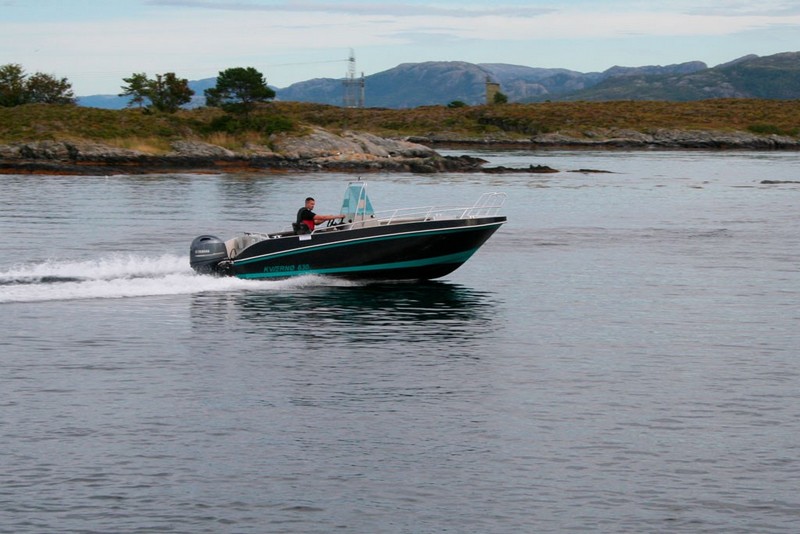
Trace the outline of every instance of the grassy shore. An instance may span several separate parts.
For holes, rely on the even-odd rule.
[[[630,101],[515,104],[450,108],[443,106],[432,106],[403,110],[381,109],[352,109],[316,104],[289,102],[275,102],[261,106],[245,124],[226,121],[223,111],[211,108],[184,110],[174,114],[160,114],[138,109],[109,110],[71,106],[31,105],[0,109],[0,144],[46,140],[92,141],[154,154],[167,152],[171,141],[181,139],[199,140],[236,150],[248,144],[269,144],[269,135],[281,130],[300,136],[310,127],[319,126],[333,131],[356,130],[387,137],[444,135],[466,139],[523,139],[539,134],[556,132],[577,137],[596,136],[614,130],[631,130],[645,133],[660,129],[726,131],[743,131],[758,134],[775,134],[796,137],[800,136],[800,101],[741,99],[721,99],[683,103]]]

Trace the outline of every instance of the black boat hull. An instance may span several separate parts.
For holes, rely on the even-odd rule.
[[[223,262],[219,272],[247,279],[276,279],[302,275],[317,274],[353,279],[393,280],[434,279],[447,275],[463,264],[506,221],[505,217],[489,217],[416,222],[340,230],[331,229],[303,236],[289,236],[261,241],[245,249],[230,263]]]

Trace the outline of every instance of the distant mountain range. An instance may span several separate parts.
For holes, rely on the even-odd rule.
[[[379,73],[365,77],[365,103],[366,107],[408,108],[430,105],[445,105],[454,101],[475,105],[485,103],[485,84],[487,80],[498,83],[510,102],[641,100],[687,101],[717,98],[800,99],[800,52],[787,52],[763,57],[750,55],[710,68],[704,62],[694,61],[669,66],[613,67],[601,72],[583,73],[565,69],[547,69],[497,63],[474,64],[465,62],[439,62],[407,63]],[[343,79],[322,78],[299,82],[285,88],[275,88],[278,100],[343,105]],[[128,99],[112,95],[79,96],[79,105],[115,109],[125,108]],[[215,77],[189,82],[190,86],[196,93],[192,106],[204,106],[203,90],[215,85]]]

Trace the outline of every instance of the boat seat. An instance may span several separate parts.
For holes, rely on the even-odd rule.
[[[302,235],[311,233],[310,229],[309,228],[306,224],[302,223],[292,223],[292,227],[295,235]]]

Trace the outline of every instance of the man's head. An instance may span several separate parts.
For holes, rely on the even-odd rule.
[[[305,201],[305,207],[310,210],[314,209],[315,203],[315,199],[311,197],[307,197]]]

